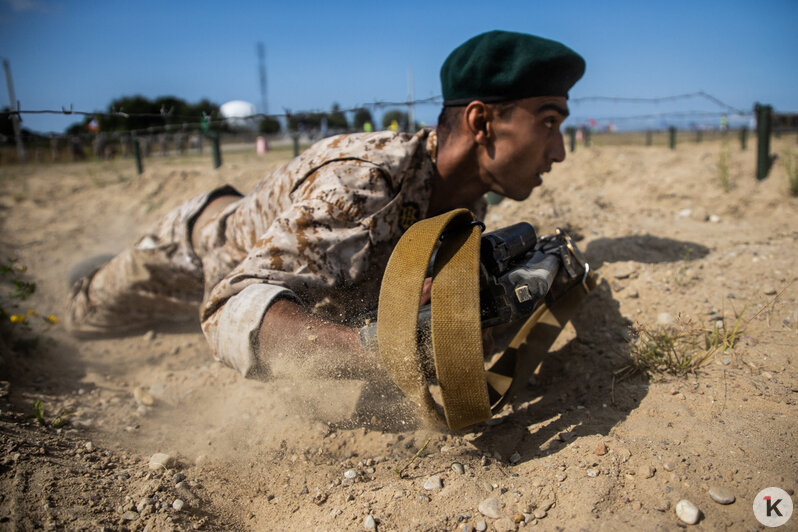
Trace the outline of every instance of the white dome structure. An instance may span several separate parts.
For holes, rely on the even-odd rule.
[[[240,100],[235,100],[224,103],[220,107],[220,113],[230,127],[234,129],[256,130],[258,123],[258,118],[245,118],[257,114],[257,109],[252,103]]]

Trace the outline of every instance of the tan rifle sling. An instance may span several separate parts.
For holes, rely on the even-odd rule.
[[[458,430],[490,418],[522,385],[540,363],[586,293],[595,283],[591,275],[582,286],[572,289],[549,309],[545,304],[538,308],[521,328],[503,354],[486,371],[483,356],[479,293],[479,259],[481,232],[471,211],[458,209],[416,223],[407,230],[392,253],[385,271],[379,298],[377,329],[379,352],[389,374],[396,384],[417,407],[422,418],[429,424],[442,428],[444,420],[450,430]],[[444,231],[448,235],[440,244],[433,268],[431,303],[431,328],[434,363],[444,415],[440,415],[429,389],[417,343],[419,302],[424,281],[432,255]]]

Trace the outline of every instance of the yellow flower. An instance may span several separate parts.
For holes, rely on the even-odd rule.
[[[55,325],[59,323],[59,319],[55,316],[53,315],[49,315],[44,319],[48,322]]]
[[[13,323],[22,323],[26,321],[26,316],[20,314],[10,315],[10,321]]]
[[[28,309],[27,314],[29,316],[34,316],[38,317],[40,315],[33,309]]]

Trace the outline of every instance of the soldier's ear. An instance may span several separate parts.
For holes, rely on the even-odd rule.
[[[485,103],[477,100],[469,103],[464,112],[464,120],[466,129],[476,143],[482,145],[487,144],[492,137],[491,110]]]

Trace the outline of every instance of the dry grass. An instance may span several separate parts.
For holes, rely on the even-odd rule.
[[[632,343],[631,362],[616,375],[622,377],[637,373],[656,374],[669,374],[677,376],[685,376],[695,372],[709,359],[717,353],[722,353],[732,348],[742,335],[744,324],[740,314],[732,327],[728,327],[725,322],[720,320],[710,327],[699,327],[689,322],[673,327],[664,327],[651,330],[639,327]]]

